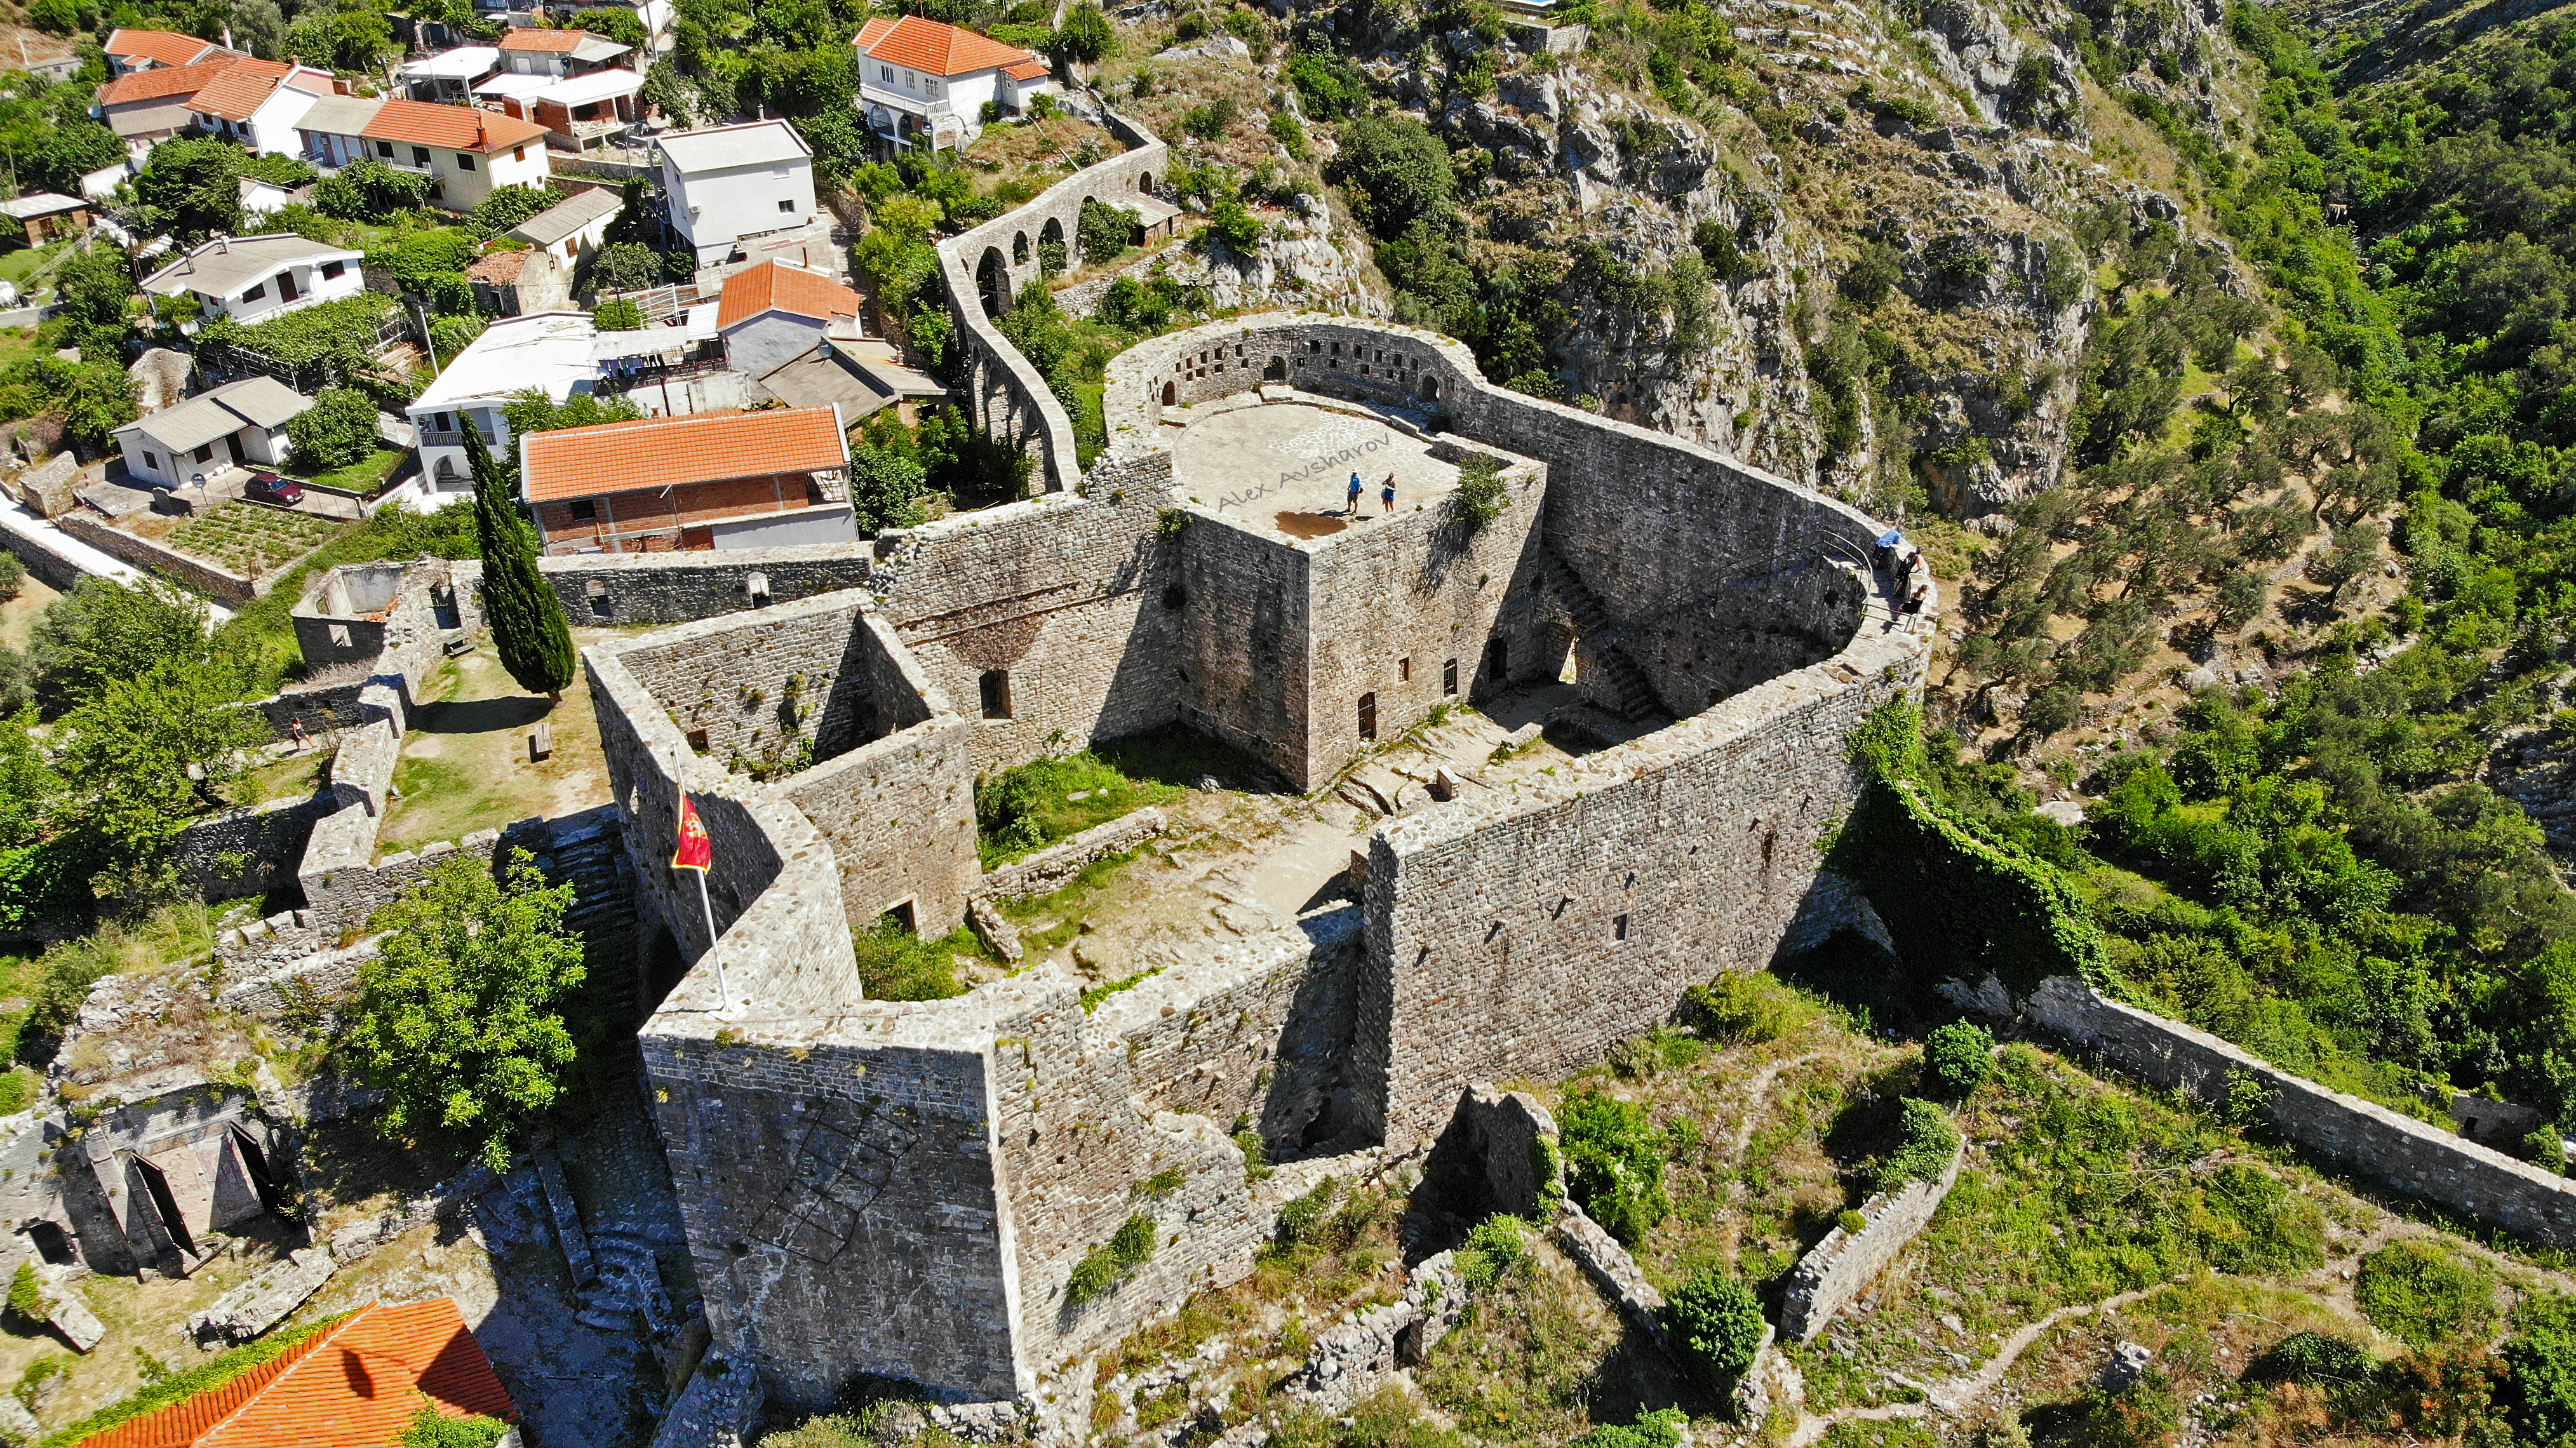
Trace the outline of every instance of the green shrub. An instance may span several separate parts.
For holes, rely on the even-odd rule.
[[[2249,1363],[2248,1376],[2260,1381],[2294,1382],[2315,1386],[2357,1386],[2367,1384],[2376,1373],[2377,1363],[2366,1350],[2348,1340],[2313,1331],[2301,1331],[2284,1338]]]
[[[49,1318],[33,1262],[25,1262],[17,1269],[7,1296],[7,1305],[10,1311],[27,1323],[43,1323]]]
[[[2515,1316],[2516,1334],[2500,1349],[2508,1370],[2505,1398],[2518,1443],[2558,1448],[2576,1439],[2576,1299],[2553,1293],[2539,1293],[2525,1299]]]
[[[1665,1408],[1641,1413],[1632,1425],[1605,1425],[1594,1428],[1569,1442],[1566,1448],[1678,1448],[1688,1417],[1677,1408]]]
[[[1757,1045],[1781,1038],[1812,1022],[1818,1013],[1814,1005],[1768,972],[1730,972],[1709,983],[1687,988],[1681,1013],[1683,1022],[1712,1039],[1734,1039]]]
[[[1928,1079],[1944,1096],[1956,1100],[1967,1098],[1987,1079],[1992,1069],[1993,1037],[1985,1028],[1964,1020],[1938,1027],[1927,1036],[1923,1060]]]
[[[1452,1257],[1469,1292],[1485,1292],[1526,1257],[1525,1223],[1515,1216],[1496,1213],[1474,1228]]]
[[[1586,1090],[1567,1099],[1559,1108],[1560,1140],[1571,1195],[1591,1218],[1626,1246],[1635,1247],[1666,1216],[1670,1205],[1663,1183],[1666,1145],[1641,1106]]]
[[[959,955],[979,956],[983,949],[971,932],[964,927],[937,941],[923,941],[892,916],[883,917],[866,931],[853,932],[852,941],[859,975],[868,999],[894,1001],[925,1001],[951,998],[965,993],[968,987],[956,978],[956,960]]]
[[[1503,466],[1500,460],[1488,454],[1475,453],[1459,463],[1457,484],[1452,495],[1457,510],[1472,532],[1497,519],[1509,504],[1508,490],[1501,477]]]
[[[1898,1143],[1878,1164],[1874,1173],[1875,1191],[1893,1191],[1910,1182],[1936,1180],[1946,1169],[1962,1143],[1960,1135],[1939,1105],[1917,1098],[1903,1099]]]
[[[607,332],[634,331],[642,330],[646,324],[646,318],[639,303],[628,297],[613,297],[600,303],[593,311],[593,322],[597,330]]]
[[[1674,1339],[1680,1346],[1689,1366],[1712,1386],[1725,1391],[1751,1366],[1768,1326],[1752,1290],[1734,1275],[1710,1268],[1693,1276],[1668,1296],[1668,1316]]]
[[[1342,1188],[1338,1179],[1327,1176],[1307,1193],[1283,1206],[1276,1221],[1276,1238],[1283,1246],[1305,1245],[1316,1240],[1328,1211]]]
[[[1152,1217],[1140,1212],[1129,1217],[1105,1244],[1092,1248],[1076,1266],[1069,1277],[1065,1291],[1067,1303],[1077,1307],[1108,1296],[1137,1269],[1154,1257],[1159,1231]]]
[[[398,1441],[400,1448],[491,1448],[509,1432],[510,1424],[501,1419],[483,1415],[475,1415],[459,1418],[448,1416],[424,1404]]]
[[[2495,1317],[2495,1280],[2484,1265],[2461,1258],[2434,1243],[2408,1240],[2388,1245],[2363,1257],[2354,1284],[2355,1303],[2376,1328],[2420,1350],[2485,1333]]]

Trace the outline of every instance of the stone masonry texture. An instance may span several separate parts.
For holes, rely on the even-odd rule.
[[[1937,1179],[1910,1181],[1893,1192],[1875,1194],[1859,1209],[1867,1224],[1857,1235],[1838,1225],[1799,1261],[1785,1284],[1779,1324],[1781,1332],[1802,1342],[1813,1342],[1840,1311],[1882,1273],[1910,1241],[1926,1227],[1954,1185],[1965,1154],[1964,1143]]]
[[[2080,980],[2064,976],[2045,979],[2022,1005],[2022,1014],[2063,1038],[2094,1049],[2110,1062],[2157,1085],[2189,1093],[2215,1105],[2228,1105],[2232,1078],[2251,1079],[2268,1093],[2259,1118],[2293,1140],[2348,1169],[2415,1197],[2501,1223],[2534,1240],[2561,1246],[2576,1244],[2576,1183],[2440,1128],[2316,1084],[2272,1065],[2204,1032],[2107,999]]]
[[[860,1371],[905,1378],[955,1402],[1022,1395],[1058,1365],[1247,1272],[1280,1207],[1329,1172],[1369,1172],[1427,1147],[1472,1081],[1554,1075],[1669,1017],[1689,984],[1767,964],[1781,944],[1854,912],[1850,890],[1820,876],[1819,842],[1858,788],[1844,736],[1872,707],[1919,682],[1925,642],[1866,624],[1859,557],[1877,526],[1838,504],[1680,442],[1488,387],[1457,344],[1405,329],[1307,315],[1248,318],[1149,341],[1110,364],[1111,452],[1072,488],[1070,456],[1049,455],[1064,490],[883,535],[864,546],[695,561],[554,560],[557,589],[616,621],[695,620],[584,652],[639,898],[693,965],[643,1030],[643,1055],[719,1357],[755,1364],[774,1396],[820,1404]],[[1376,692],[1381,739],[1430,711],[1448,658],[1460,659],[1462,691],[1554,677],[1574,632],[1568,590],[1587,597],[1597,644],[1629,658],[1673,723],[1507,790],[1474,792],[1378,826],[1363,901],[1180,963],[1083,1007],[1080,981],[1047,963],[943,1002],[871,1002],[857,980],[849,932],[900,901],[931,931],[998,884],[973,870],[975,777],[1094,740],[1180,723],[1235,744],[1304,790],[1327,783],[1362,751],[1355,700]],[[1373,408],[1441,448],[1502,457],[1511,506],[1472,536],[1441,508],[1295,547],[1175,500],[1164,405],[1260,389],[1265,372],[1319,406]],[[763,784],[727,766],[801,673],[816,761]],[[1098,1302],[1066,1301],[1072,1269],[1139,1213],[1156,1225],[1155,1255]],[[715,836],[711,938],[695,882],[666,866],[684,785]],[[976,383],[1025,423],[1052,399],[1010,399],[1016,356],[992,352]],[[1234,1123],[1258,1133],[1277,1174],[1249,1182]],[[1044,207],[978,229],[1005,241]]]

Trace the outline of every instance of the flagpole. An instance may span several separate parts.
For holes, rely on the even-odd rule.
[[[719,937],[707,884],[707,868],[701,866],[693,869],[699,881],[702,908],[709,938],[709,955],[714,961],[719,997],[718,1014],[730,1009],[731,999],[721,956],[718,952]],[[675,751],[670,760],[672,775],[676,786],[675,835],[679,832],[678,822],[684,822],[689,809],[682,756]]]
[[[710,954],[714,959],[720,1001],[719,1013],[730,1009],[730,996],[725,977],[723,961],[717,949],[718,937],[706,880],[706,870],[695,871],[699,879],[701,899],[710,939]]]

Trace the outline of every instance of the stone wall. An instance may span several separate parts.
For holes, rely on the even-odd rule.
[[[1313,554],[1233,525],[1211,509],[1191,509],[1182,530],[1164,601],[1179,604],[1170,610],[1176,651],[1176,688],[1186,681],[1177,715],[1190,726],[1269,766],[1289,781],[1304,781],[1307,769],[1306,722],[1312,636],[1309,612]],[[1170,454],[1151,455],[1169,471]]]
[[[327,791],[305,797],[282,799],[233,810],[191,824],[179,834],[173,861],[187,883],[211,901],[265,894],[296,875],[296,867],[317,821],[340,806]]]
[[[619,650],[626,667],[678,724],[695,751],[739,773],[749,762],[779,758],[783,741],[804,738],[819,761],[886,734],[889,718],[921,715],[920,700],[910,696],[881,705],[872,686],[878,679],[864,657],[877,641],[860,623],[867,595],[846,590],[764,609],[752,617],[719,617],[657,633]]]
[[[1059,887],[1094,862],[1137,847],[1165,832],[1169,824],[1162,810],[1149,806],[1079,833],[984,874],[971,893],[982,899],[1009,899],[1044,893]]]
[[[1155,524],[1169,486],[1169,458],[1094,471],[1086,496],[1056,495],[948,518],[884,538],[889,548],[877,586],[881,608],[935,687],[973,720],[975,767],[982,774],[1096,739],[1134,733],[1174,720],[1183,683],[1174,658],[1178,621],[1161,600],[1173,550],[1156,537]],[[981,680],[989,670],[1006,675],[1009,713],[997,719],[984,711]]]
[[[236,606],[248,603],[274,585],[277,572],[257,581],[231,573],[199,559],[113,527],[76,509],[53,520],[64,533],[121,561],[168,578],[217,601]]]
[[[1786,1280],[1779,1322],[1782,1333],[1801,1342],[1813,1342],[1840,1311],[1886,1269],[1909,1242],[1927,1226],[1954,1185],[1965,1154],[1964,1142],[1937,1179],[1908,1182],[1895,1191],[1873,1195],[1859,1209],[1867,1224],[1857,1235],[1838,1225],[1802,1258]]]
[[[784,798],[810,819],[829,844],[839,867],[842,899],[851,929],[866,929],[890,912],[906,918],[925,936],[943,936],[964,919],[968,897],[979,879],[970,728],[966,721],[945,712],[786,779],[781,786]]]
[[[2554,1245],[2576,1245],[2576,1183],[2433,1125],[2307,1081],[2202,1031],[2108,999],[2071,976],[2046,979],[2021,1006],[2024,1015],[2061,1037],[2094,1050],[2112,1064],[2159,1086],[2189,1093],[2215,1106],[2228,1106],[2233,1076],[2259,1082],[2269,1095],[2258,1117],[2284,1135],[2359,1175],[2424,1200],[2505,1225],[2530,1238]]]
[[[539,570],[555,590],[568,619],[575,624],[625,625],[686,623],[865,586],[874,564],[870,545],[864,542],[680,554],[595,554],[539,559]],[[755,574],[766,592],[751,591]]]
[[[1570,763],[1553,776],[1391,820],[1373,837],[1366,889],[1371,956],[1385,966],[1364,975],[1357,1042],[1372,1109],[1391,1149],[1408,1150],[1444,1122],[1460,1080],[1558,1075],[1599,1058],[1612,1044],[1666,1020],[1686,987],[1721,971],[1765,968],[1815,885],[1819,839],[1853,802],[1861,781],[1841,742],[1862,716],[1920,677],[1919,641],[1908,635],[1872,635],[1830,662],[1775,679],[1669,728]]]

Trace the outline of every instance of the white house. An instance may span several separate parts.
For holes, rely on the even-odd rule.
[[[427,102],[470,102],[472,87],[499,68],[501,54],[496,46],[463,46],[402,64],[397,71],[411,99]]]
[[[510,238],[525,241],[537,250],[550,252],[569,265],[603,244],[605,232],[622,208],[622,194],[615,188],[594,185],[529,218],[507,233]]]
[[[314,405],[312,401],[264,374],[229,383],[114,430],[128,473],[149,485],[176,488],[195,474],[238,464],[273,467],[285,462],[293,449],[285,428],[289,421]]]
[[[328,72],[300,66],[276,76],[249,66],[237,66],[197,92],[186,105],[197,124],[224,138],[235,141],[260,154],[296,155],[302,150],[297,125],[320,97],[333,94],[333,78]]]
[[[371,156],[394,168],[429,175],[438,205],[455,212],[471,211],[494,191],[511,187],[543,188],[551,169],[544,128],[524,120],[476,108],[394,99],[383,101],[358,135]]]
[[[362,134],[386,102],[379,98],[330,95],[319,98],[300,120],[296,129],[303,142],[300,154],[308,163],[328,173],[373,152]]]
[[[354,295],[363,290],[362,253],[289,234],[236,237],[217,236],[142,280],[141,289],[158,296],[195,295],[205,318],[228,317],[241,322],[255,322],[280,313]]]
[[[811,151],[788,122],[772,119],[672,134],[659,139],[668,222],[694,247],[700,266],[724,262],[749,238],[800,227],[817,218]]]
[[[861,73],[860,101],[870,130],[900,147],[963,148],[981,134],[983,107],[990,101],[1002,113],[1022,113],[1033,96],[1057,90],[1048,64],[1029,52],[977,33],[916,15],[896,18],[877,17],[867,20],[854,40]]]
[[[539,312],[494,322],[448,365],[406,410],[417,433],[423,506],[433,508],[473,486],[464,449],[463,428],[476,427],[494,452],[506,456],[516,446],[502,409],[517,395],[535,388],[557,402],[593,389],[599,374],[591,352],[596,329],[586,311]]]

